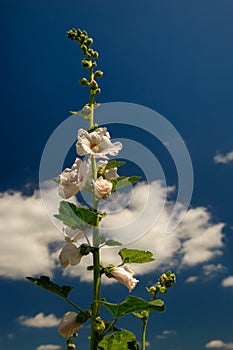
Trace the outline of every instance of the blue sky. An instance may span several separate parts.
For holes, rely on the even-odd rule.
[[[66,38],[66,31],[73,27],[85,29],[94,37],[96,47],[100,54],[98,65],[104,72],[104,77],[101,81],[102,92],[99,99],[101,103],[116,102],[128,102],[145,106],[159,113],[172,123],[183,139],[191,156],[194,172],[194,187],[190,212],[175,233],[162,239],[160,233],[169,217],[167,207],[159,222],[147,236],[135,243],[140,248],[154,250],[158,257],[156,264],[138,269],[139,284],[133,293],[138,296],[146,295],[144,290],[146,283],[156,280],[156,276],[171,266],[177,274],[178,280],[174,288],[164,297],[167,307],[166,313],[152,317],[148,338],[148,349],[175,350],[215,348],[233,349],[232,322],[233,305],[232,228],[232,173],[233,169],[232,118],[233,49],[232,42],[233,27],[232,20],[233,4],[231,0],[176,1],[90,1],[30,1],[2,0],[0,5],[2,41],[1,52],[1,132],[2,166],[0,174],[0,214],[1,218],[0,273],[1,298],[0,335],[0,350],[53,350],[65,348],[63,340],[57,333],[56,324],[65,312],[70,310],[62,301],[25,281],[24,276],[45,274],[52,275],[56,281],[66,284],[75,284],[77,291],[71,296],[85,308],[91,297],[91,287],[83,267],[63,276],[52,253],[53,242],[62,242],[61,233],[49,221],[37,195],[40,159],[49,136],[69,115],[69,110],[79,110],[87,101],[87,91],[76,83],[83,73],[80,62],[81,56],[77,46]],[[156,143],[152,150],[162,165],[169,186],[177,185],[177,175],[169,155],[161,144]],[[112,284],[103,286],[103,295],[110,295],[113,300],[121,300],[127,296],[127,290],[122,286]],[[164,197],[164,189],[155,182],[150,188],[159,204]],[[130,132],[116,126],[112,131],[114,138],[129,136]],[[89,329],[84,327],[80,334],[80,349],[85,344]],[[150,140],[143,140],[143,133],[134,131],[138,141],[149,148]],[[138,323],[130,319],[133,331],[138,332]],[[143,185],[134,192],[140,197],[144,192]],[[140,210],[140,203],[136,199],[136,212]],[[157,234],[159,244],[151,243]],[[129,165],[125,171],[138,170]],[[133,115],[126,121],[134,124]],[[121,325],[127,327],[129,323],[126,319]],[[112,258],[108,251],[106,258]]]

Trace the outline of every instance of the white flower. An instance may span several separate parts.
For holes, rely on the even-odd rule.
[[[69,264],[73,266],[79,264],[82,257],[82,255],[80,252],[80,247],[77,247],[75,244],[71,243],[67,243],[62,249],[62,250],[59,256],[60,263],[63,268],[66,268]]]
[[[109,169],[106,169],[105,171],[105,168],[108,163],[108,161],[101,160],[97,162],[97,167],[100,168],[100,166],[103,170],[104,169],[104,175],[105,179],[110,181],[117,178],[118,177],[120,176],[117,173],[117,167]]]
[[[101,176],[94,182],[94,191],[97,197],[102,198],[110,194],[112,189],[112,183],[109,181],[105,179]]]
[[[74,335],[76,333],[77,329],[81,327],[82,323],[76,321],[77,317],[78,314],[74,312],[69,312],[65,313],[59,325],[58,330],[59,334],[64,337],[68,339]]]
[[[67,168],[61,173],[60,178],[60,183],[58,192],[61,197],[67,199],[72,196],[78,193],[79,191],[84,189],[90,179],[91,175],[91,164],[88,160],[88,162],[83,162],[78,158],[77,157],[74,163],[71,168]]]
[[[66,227],[64,231],[64,237],[66,241],[70,243],[75,242],[77,242],[77,240],[81,239],[84,235],[83,231],[82,231],[78,229],[76,229],[74,230],[69,227]]]
[[[135,274],[127,265],[122,267],[121,267],[114,267],[111,271],[111,273],[112,277],[119,281],[121,283],[125,285],[129,290],[130,293],[134,288],[139,281],[133,277]]]
[[[81,156],[86,155],[94,155],[98,158],[109,158],[105,155],[109,154],[110,155],[116,156],[122,148],[122,144],[119,142],[111,143],[109,133],[107,132],[107,128],[98,128],[94,131],[89,133],[83,129],[79,129],[78,134],[78,140],[76,144],[76,149],[77,153]]]

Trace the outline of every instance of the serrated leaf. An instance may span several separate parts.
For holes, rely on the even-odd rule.
[[[148,251],[137,250],[124,248],[120,250],[118,254],[120,255],[122,260],[122,264],[139,263],[146,263],[151,262],[155,260],[152,256],[154,254]]]
[[[99,303],[105,307],[111,312],[115,319],[117,319],[131,313],[139,312],[145,310],[153,312],[164,312],[165,310],[164,302],[163,301],[159,299],[149,302],[141,298],[136,297],[132,296],[128,296],[123,302],[119,304],[115,304],[107,302],[104,300],[100,300]]]
[[[105,245],[110,246],[120,246],[123,244],[121,242],[110,239],[106,241],[105,244]]]
[[[110,161],[109,161],[105,167],[105,171],[106,170],[122,166],[126,163],[124,161],[120,161],[112,160]]]
[[[106,214],[104,213],[100,213],[96,210],[79,207],[78,207],[72,203],[65,201],[61,201],[60,204],[59,210],[59,214],[54,215],[54,218],[55,217],[61,221],[67,226],[73,229],[79,229],[83,231],[87,229],[91,226],[96,226],[99,219],[99,222]]]
[[[127,177],[123,176],[119,176],[111,181],[113,186],[112,188],[112,192],[128,186],[136,182],[142,178],[139,176],[133,176]]]
[[[64,298],[67,298],[73,287],[69,286],[60,286],[57,284],[51,281],[49,277],[47,276],[40,276],[40,278],[26,277],[26,278],[34,284],[42,288],[60,296]]]
[[[123,329],[119,329],[121,330],[116,331],[112,334],[104,337],[104,338],[98,345],[98,349],[103,350],[127,350],[129,349],[134,350],[138,350],[139,348],[137,344],[135,335],[131,332],[127,330]]]

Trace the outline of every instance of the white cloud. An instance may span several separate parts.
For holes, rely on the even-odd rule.
[[[58,241],[62,238],[58,230],[51,223],[47,216],[37,192],[31,197],[24,197],[17,192],[12,195],[5,193],[0,197],[0,217],[2,217],[2,224],[0,228],[1,243],[0,248],[0,276],[16,279],[23,278],[28,275],[43,274],[51,274],[55,266],[55,260],[51,257],[51,253],[49,247],[51,243]]]
[[[215,276],[217,274],[223,273],[227,270],[225,266],[220,263],[216,264],[208,264],[204,266],[203,265],[203,269],[204,275],[208,277],[209,278]]]
[[[221,284],[223,287],[233,287],[233,276],[229,276],[224,279],[223,280]]]
[[[164,339],[168,337],[166,336],[175,335],[176,335],[176,331],[174,330],[163,330],[163,332],[161,334],[157,335],[156,336],[157,339]]]
[[[172,188],[165,189],[160,182],[153,182],[149,185],[140,182],[132,192],[131,197],[127,194],[127,208],[120,210],[121,201],[111,204],[116,211],[102,220],[102,232],[114,239],[125,242],[132,242],[126,247],[153,251],[156,261],[152,263],[132,266],[137,274],[144,274],[157,270],[173,268],[177,271],[181,268],[190,267],[200,264],[209,265],[211,260],[222,254],[223,223],[212,223],[211,214],[203,207],[199,207],[189,210],[181,224],[170,234],[165,234],[171,211],[172,202],[166,199],[166,195],[172,193]],[[49,220],[41,203],[38,192],[35,192],[34,196],[24,198],[18,193],[11,195],[4,193],[0,199],[0,214],[4,219],[4,225],[0,229],[1,236],[0,255],[0,276],[17,279],[30,275],[47,274],[51,276],[58,263],[58,252],[63,241],[63,235]],[[65,268],[64,273],[73,276],[79,276],[82,281],[92,281],[92,273],[85,270],[86,266],[92,264],[91,255],[82,258],[81,264],[77,267]],[[46,208],[51,218],[57,211],[59,201],[56,190],[47,188],[47,199]],[[121,259],[118,255],[119,247],[115,248],[105,248],[101,250],[102,259],[105,264],[119,264]],[[104,278],[104,283],[113,283],[113,279]]]
[[[221,153],[217,153],[214,157],[214,162],[216,163],[220,163],[227,164],[231,162],[232,160],[233,162],[233,151],[231,151],[227,153],[224,155],[219,154]]]
[[[209,342],[204,346],[207,348],[217,348],[230,349],[228,350],[233,349],[233,344],[232,342],[226,343],[221,340],[213,340]]]
[[[29,317],[24,315],[22,315],[19,317],[18,318],[18,322],[23,325],[28,327],[43,328],[54,327],[59,325],[60,319],[57,318],[54,314],[44,315],[44,313],[39,313],[33,317]]]
[[[62,349],[62,347],[58,345],[48,344],[46,345],[40,345],[40,346],[35,349],[37,350],[58,350]]]
[[[185,283],[192,283],[196,282],[199,278],[198,276],[192,276],[188,277],[185,281]]]

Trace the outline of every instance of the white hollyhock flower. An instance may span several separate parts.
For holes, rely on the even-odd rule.
[[[89,133],[83,129],[79,129],[78,134],[78,140],[76,144],[76,149],[77,153],[81,156],[86,155],[93,155],[99,158],[109,158],[105,155],[109,154],[110,155],[116,156],[122,148],[122,144],[119,142],[112,143],[110,140],[110,136],[108,132],[107,133],[107,128],[98,128],[94,131]]]
[[[96,195],[98,198],[102,198],[110,194],[112,189],[112,183],[109,181],[105,179],[101,176],[94,182],[94,191]]]
[[[84,232],[83,231],[78,229],[74,230],[69,227],[66,227],[64,230],[64,237],[66,241],[70,243],[75,242],[80,239],[84,236]]]
[[[91,177],[91,165],[89,161],[87,162],[83,162],[78,158],[77,157],[74,163],[71,168],[67,168],[61,173],[60,178],[60,183],[58,192],[61,197],[67,199],[72,196],[76,194],[81,190],[83,190],[90,179]]]
[[[59,256],[60,263],[63,268],[65,268],[69,265],[73,265],[72,266],[79,264],[82,257],[82,255],[80,252],[80,247],[77,247],[75,244],[71,243],[67,243],[62,249],[62,250]]]
[[[58,330],[59,334],[64,337],[68,339],[74,335],[76,333],[77,329],[81,327],[82,325],[82,323],[76,321],[77,317],[78,314],[74,312],[68,312],[66,313],[65,313],[59,325]]]
[[[111,273],[112,277],[119,281],[121,283],[125,285],[129,290],[130,293],[134,288],[139,281],[133,277],[136,274],[129,268],[130,267],[126,265],[122,267],[114,267],[111,271]]]

